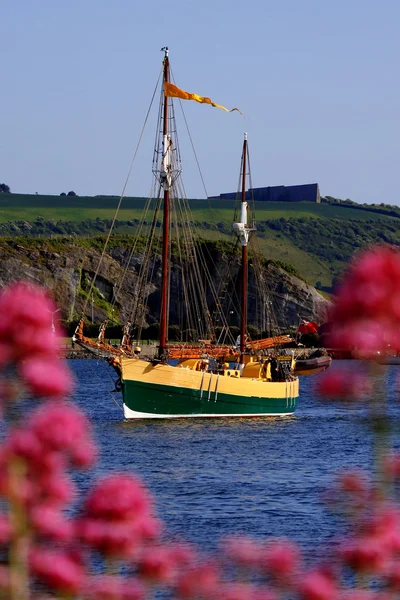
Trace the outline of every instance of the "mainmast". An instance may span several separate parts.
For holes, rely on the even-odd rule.
[[[160,321],[160,336],[159,357],[165,354],[167,342],[167,322],[168,300],[168,285],[169,267],[168,263],[169,243],[169,231],[170,203],[171,171],[172,169],[170,152],[171,138],[168,134],[168,99],[165,95],[164,90],[163,117],[163,139],[162,160],[160,178],[164,189],[163,210],[163,228],[162,251],[162,273],[161,296]],[[164,48],[165,55],[163,65],[164,70],[163,79],[164,83],[169,81],[169,68],[168,47]]]
[[[161,102],[157,127],[157,137],[153,160],[153,172],[163,191],[163,217],[161,269],[162,273],[160,312],[160,334],[159,357],[164,359],[166,355],[168,334],[169,274],[170,219],[172,196],[172,189],[181,172],[181,167],[178,148],[173,144],[172,133],[176,133],[174,112],[172,102],[166,94],[165,84],[170,82],[170,66],[167,46],[161,50],[164,51],[163,70],[163,87],[161,95]]]
[[[248,204],[246,200],[246,182],[247,160],[248,151],[247,142],[247,133],[245,133],[244,138],[242,156],[241,191],[241,205],[240,222],[233,224],[233,229],[237,231],[242,247],[241,274],[241,292],[240,347],[240,363],[244,364],[244,359],[246,344],[247,318],[248,280],[248,259],[247,248],[250,232],[255,231],[255,227],[249,228],[247,220],[247,216]]]

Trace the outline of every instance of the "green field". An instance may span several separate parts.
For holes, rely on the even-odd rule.
[[[91,197],[48,196],[13,194],[1,194],[0,199],[0,222],[4,222],[24,220],[33,222],[38,216],[42,217],[46,220],[81,221],[87,219],[113,219],[118,205],[119,198],[99,196]],[[375,211],[362,210],[345,205],[318,204],[307,202],[294,203],[286,202],[256,202],[255,207],[257,221],[265,221],[269,219],[290,218],[314,218],[369,221],[367,220],[392,219],[391,216],[379,214]],[[202,200],[192,199],[190,204],[193,215],[195,221],[215,223],[220,222],[232,223],[234,208],[234,202],[230,200]],[[125,197],[122,202],[118,216],[118,220],[125,221],[140,218],[146,201],[146,198],[131,198]]]
[[[302,277],[323,290],[328,291],[347,265],[354,252],[365,246],[378,243],[388,243],[400,246],[400,209],[386,204],[367,206],[333,199],[320,204],[308,202],[293,203],[275,202],[259,202],[254,205],[257,224],[257,246],[265,257],[292,265]],[[91,197],[0,194],[0,237],[54,238],[73,235],[84,238],[108,234],[111,221],[115,218],[119,198],[101,196]],[[194,199],[189,201],[193,220],[201,237],[207,240],[231,241],[235,204],[233,200],[220,199],[204,200]],[[143,198],[124,198],[115,223],[114,236],[126,236],[135,234],[147,199]],[[101,238],[95,243],[102,244]]]

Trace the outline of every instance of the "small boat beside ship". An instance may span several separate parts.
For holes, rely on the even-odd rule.
[[[328,355],[324,349],[317,349],[307,352],[305,355],[304,352],[299,353],[295,358],[295,362],[294,373],[299,376],[308,376],[317,374],[325,370],[331,366],[332,358]]]

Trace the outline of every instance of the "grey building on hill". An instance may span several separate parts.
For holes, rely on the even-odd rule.
[[[246,193],[246,199],[249,201],[253,200],[257,202],[300,202],[304,201],[320,203],[321,199],[318,183],[312,183],[314,184],[309,184],[290,186],[278,186],[254,188],[249,189]],[[231,193],[223,193],[213,198],[233,200],[237,197],[237,192]]]

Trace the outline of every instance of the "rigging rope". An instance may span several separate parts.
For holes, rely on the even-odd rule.
[[[163,71],[161,69],[151,100],[137,145],[130,166],[117,207],[103,249],[94,277],[92,279],[90,288],[82,310],[82,316],[85,315],[87,304],[91,295],[103,260],[105,255],[106,251],[119,211],[125,192],[133,167],[142,138],[144,133],[149,116],[154,100],[154,99],[159,83]]]

